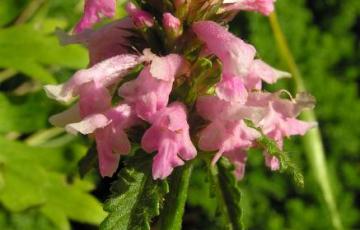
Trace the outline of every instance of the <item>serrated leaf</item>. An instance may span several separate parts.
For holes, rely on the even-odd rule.
[[[150,229],[151,219],[159,214],[163,198],[168,191],[168,187],[166,181],[155,181],[152,179],[151,168],[151,162],[152,156],[146,155],[144,153],[140,153],[130,159],[130,160],[123,169],[119,172],[117,181],[111,186],[112,194],[111,198],[107,200],[104,207],[105,211],[109,212],[109,215],[100,226],[100,229],[105,230],[121,230]]]
[[[45,67],[45,65],[52,65],[78,69],[84,67],[87,62],[87,55],[85,50],[78,46],[71,46],[61,47],[55,36],[45,34],[40,30],[35,30],[36,26],[31,24],[25,24],[4,29],[0,29],[0,67],[7,68],[12,68],[44,83],[52,83],[56,82],[54,76]]]

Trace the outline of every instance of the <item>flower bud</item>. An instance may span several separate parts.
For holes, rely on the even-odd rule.
[[[163,19],[162,21],[164,29],[166,33],[169,45],[173,45],[171,44],[182,34],[182,30],[181,21],[170,13],[168,12],[167,12],[163,14]]]
[[[153,27],[154,25],[154,20],[152,15],[145,11],[138,9],[136,5],[134,3],[130,2],[128,2],[126,6],[126,10],[127,12],[131,18],[135,26],[135,27],[140,28]]]
[[[186,3],[186,0],[174,0],[174,2],[173,2],[176,9],[178,9]]]
[[[181,23],[179,19],[174,16],[170,13],[169,14],[168,12],[163,14],[163,25],[166,31],[167,30],[177,31],[181,29]]]

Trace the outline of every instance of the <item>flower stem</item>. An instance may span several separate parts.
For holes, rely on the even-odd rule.
[[[208,162],[210,169],[211,183],[217,199],[218,203],[219,210],[223,218],[224,223],[224,229],[239,230],[245,229],[243,225],[242,219],[242,215],[243,211],[241,207],[241,193],[237,183],[238,182],[235,178],[235,176],[232,170],[230,170],[229,163],[225,163],[225,159],[220,159],[215,166],[210,165],[210,160]]]
[[[22,12],[15,22],[16,25],[22,24],[29,20],[34,14],[41,6],[41,5],[45,3],[45,0],[32,0]]]
[[[166,202],[161,214],[159,222],[159,230],[180,230],[182,225],[182,219],[184,212],[187,196],[190,179],[193,166],[193,162],[189,161],[186,165],[180,168],[176,169],[171,177],[170,186],[170,191],[165,199]]]
[[[42,145],[43,144],[47,142],[51,139],[65,132],[63,128],[54,127],[49,129],[39,131],[27,138],[24,142],[29,145],[34,146]]]
[[[316,180],[320,187],[326,204],[330,213],[334,229],[339,230],[343,228],[334,197],[333,192],[331,188],[326,164],[325,153],[322,140],[320,129],[317,127],[309,131],[302,139],[306,154]],[[281,57],[286,64],[293,77],[296,87],[296,91],[299,92],[306,91],[306,87],[300,71],[289,48],[285,37],[282,31],[276,14],[272,13],[269,18],[271,27],[279,50],[278,50]],[[316,121],[316,116],[313,110],[305,111],[301,114],[302,119],[309,121]]]

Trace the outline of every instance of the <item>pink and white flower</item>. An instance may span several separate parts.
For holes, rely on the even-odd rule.
[[[183,165],[185,160],[192,160],[196,155],[196,149],[192,143],[190,137],[185,106],[179,102],[175,102],[158,112],[151,123],[152,125],[144,134],[142,140],[141,145],[144,150],[150,153],[150,152],[157,151],[157,153],[153,160],[152,174],[154,179],[163,179],[170,175],[175,167]]]
[[[119,80],[128,73],[133,68],[138,64],[142,62],[138,55],[125,54],[123,55],[118,55],[111,58],[105,60],[87,69],[77,71],[70,80],[63,84],[57,85],[46,85],[45,88],[46,92],[49,97],[62,102],[67,102],[71,101],[74,97],[78,95],[81,87],[87,83],[92,82],[99,87],[107,87],[112,84],[113,84]]]
[[[175,54],[171,54],[164,57],[153,56],[151,59],[151,64],[144,67],[144,68],[136,79],[125,83],[119,88],[119,95],[123,97],[127,103],[131,104],[136,112],[137,115],[144,120],[151,122],[153,116],[160,110],[167,106],[175,77],[186,72],[188,68],[186,61],[180,56]]]
[[[223,10],[228,11],[236,11],[240,10],[247,11],[255,11],[267,16],[268,15],[274,11],[274,4],[276,0],[224,0],[223,3],[224,5]]]
[[[115,14],[116,4],[116,0],[85,0],[84,13],[81,19],[75,27],[75,30],[74,28],[75,33],[79,33],[85,30],[90,28],[95,24],[100,21],[103,16],[106,17],[110,18],[114,16]]]
[[[256,52],[255,48],[251,45],[246,43],[242,40],[229,32],[223,27],[216,23],[212,21],[200,21],[193,24],[192,28],[197,36],[201,41],[205,42],[206,46],[209,51],[217,56],[221,61],[223,65],[223,73],[226,74],[234,75],[243,77],[247,75],[250,67],[254,59]]]

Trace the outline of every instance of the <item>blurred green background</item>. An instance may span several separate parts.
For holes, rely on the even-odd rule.
[[[53,128],[47,121],[49,116],[65,108],[47,98],[42,89],[42,84],[60,82],[69,78],[75,70],[87,66],[87,50],[77,45],[61,47],[53,33],[56,27],[70,30],[82,13],[82,2],[71,0],[0,0],[0,229],[38,230],[47,229],[96,229],[105,215],[101,204],[108,196],[111,179],[100,179],[95,169],[83,179],[79,178],[77,166],[79,160],[86,153],[89,143],[86,138],[70,136],[61,129]],[[323,136],[327,160],[328,172],[342,221],[345,229],[360,229],[360,100],[359,96],[360,76],[360,0],[278,0],[276,4],[279,19],[292,51],[304,77],[308,89],[317,99],[316,113]],[[299,138],[286,142],[286,148],[305,174],[305,185],[303,189],[296,186],[289,175],[269,172],[264,166],[261,154],[250,154],[245,179],[240,182],[243,194],[244,222],[248,229],[332,229],[331,220],[320,189],[315,180]],[[217,222],[216,202],[209,193],[208,178],[201,164],[196,167],[192,178],[183,229],[222,229]],[[267,18],[253,13],[241,13],[231,24],[231,30],[256,46],[260,57],[280,69],[287,69],[279,56],[271,29]],[[291,89],[291,80],[283,80],[277,86]],[[119,16],[124,13],[119,5]]]

